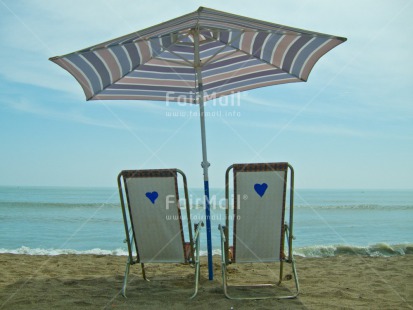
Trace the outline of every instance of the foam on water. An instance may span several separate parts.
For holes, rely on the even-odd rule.
[[[24,246],[14,249],[8,249],[0,248],[0,254],[11,254],[34,255],[42,255],[51,256],[71,254],[78,255],[108,255],[123,256],[127,256],[128,252],[123,249],[107,250],[96,248],[88,250],[61,249],[49,249],[35,248],[31,248]]]
[[[294,249],[293,253],[298,256],[305,257],[330,257],[338,255],[359,255],[373,257],[381,257],[398,256],[408,254],[413,254],[413,244],[399,244],[391,245],[384,243],[373,244],[375,245],[363,246],[341,245],[315,246],[310,246],[298,248]]]
[[[413,254],[413,244],[399,244],[391,245],[384,243],[377,244],[366,246],[338,245],[333,245],[323,246],[323,245],[295,248],[293,252],[295,256],[306,257],[330,257],[340,255],[358,255],[372,257],[379,257],[402,256],[408,254]],[[107,250],[96,248],[88,250],[60,249],[53,249],[31,248],[23,246],[15,249],[8,249],[0,248],[0,254],[5,254],[42,255],[51,256],[71,254],[78,255],[104,255],[127,256],[128,252],[124,249]],[[217,249],[213,249],[213,255],[221,255],[221,250]],[[207,256],[207,251],[200,250],[200,256]]]
[[[413,205],[390,205],[368,204],[350,204],[332,205],[326,204],[328,205],[297,205],[293,208],[298,209],[305,209],[328,210],[354,210],[352,211],[361,210],[371,210],[384,211],[388,210],[392,211],[405,210],[413,210]]]
[[[106,188],[96,188],[82,189],[76,188],[0,187],[0,253],[30,254],[37,255],[82,254],[111,255],[127,255],[126,245],[122,243],[125,237],[122,214],[116,189]],[[352,255],[383,256],[412,254],[413,190],[396,191],[360,190],[297,190],[295,197],[294,228],[294,250],[297,255],[308,257],[323,257],[344,254]],[[214,254],[220,254],[220,236],[217,226],[225,222],[225,212],[223,208],[211,208],[211,221],[212,243]],[[202,205],[203,197],[203,189],[190,189],[192,196],[200,199],[193,199],[191,214],[193,223],[204,219],[205,215]],[[201,232],[201,254],[206,254],[206,232],[204,228]],[[211,189],[211,196],[221,197],[225,192],[221,189]],[[229,227],[234,224],[230,220]],[[188,234],[184,232],[186,240]]]

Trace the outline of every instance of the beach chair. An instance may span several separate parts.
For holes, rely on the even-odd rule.
[[[222,269],[223,290],[226,297],[230,299],[261,299],[276,298],[280,299],[295,298],[299,293],[299,285],[294,258],[292,253],[293,225],[294,169],[287,163],[262,163],[258,164],[233,164],[226,170],[226,205],[225,226],[219,225],[221,235]],[[283,278],[284,263],[291,263],[295,284],[295,292],[290,295],[278,295],[271,290],[264,295],[262,289],[257,290],[245,285],[239,286],[244,292],[257,294],[251,297],[242,296],[234,297],[229,294],[229,289],[237,286],[228,286],[227,271],[227,265],[237,263],[271,263],[279,261],[279,278],[278,285],[280,285]],[[233,181],[234,201],[233,214],[230,215],[229,194],[229,175],[231,168],[233,172]],[[288,170],[290,171],[289,208],[288,223],[284,221],[286,210],[287,178]],[[230,246],[229,221],[233,215],[232,236],[232,244]],[[261,284],[252,286],[273,286],[275,284]],[[288,252],[283,248],[287,240]],[[275,274],[271,268],[268,275]]]
[[[200,262],[199,261],[199,238],[200,229],[203,223],[198,223],[192,230],[186,175],[178,169],[162,169],[160,170],[129,170],[120,172],[118,179],[118,185],[126,236],[125,242],[128,246],[128,255],[122,291],[122,295],[126,298],[126,289],[130,265],[141,263],[142,277],[148,281],[145,271],[145,263],[181,263],[195,265],[195,285],[194,292],[191,298],[195,297],[198,291]],[[182,175],[185,198],[185,205],[180,207],[178,191],[178,174]],[[181,210],[184,206],[186,208],[187,234],[189,241],[185,241],[184,230],[182,223]]]

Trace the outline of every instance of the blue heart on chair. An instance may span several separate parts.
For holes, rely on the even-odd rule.
[[[158,198],[158,192],[154,191],[152,192],[148,192],[145,194],[148,199],[153,203],[151,204],[154,204],[156,199]]]
[[[263,184],[255,184],[254,187],[255,190],[260,197],[264,197],[263,196],[265,193],[268,187],[269,186],[265,183],[261,183]]]

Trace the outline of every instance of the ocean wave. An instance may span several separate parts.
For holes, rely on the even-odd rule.
[[[75,255],[105,255],[124,256],[128,256],[128,251],[124,249],[107,250],[96,248],[88,250],[61,249],[54,249],[32,248],[24,246],[14,249],[8,249],[0,248],[0,254],[10,254],[33,255],[40,255],[51,256],[72,254]],[[221,255],[221,249],[213,249],[213,255]],[[200,250],[200,256],[207,256],[207,251]]]
[[[413,210],[413,205],[391,205],[369,204],[351,204],[345,205],[347,204],[344,204],[340,205],[295,205],[294,208],[312,209],[341,210]]]
[[[375,245],[363,246],[341,245],[320,245],[295,248],[293,252],[295,256],[306,257],[331,257],[339,255],[359,255],[371,257],[379,257],[402,256],[408,254],[413,254],[413,244],[397,244],[391,245],[384,243],[373,244]],[[60,249],[53,249],[31,248],[23,246],[15,249],[8,249],[0,248],[0,254],[12,254],[35,255],[42,255],[51,256],[72,254],[77,255],[104,255],[125,256],[129,255],[126,249],[121,249],[107,250],[96,248],[88,250]],[[213,255],[221,255],[221,249],[213,249]],[[201,250],[200,253],[201,256],[207,256],[207,251]]]
[[[120,209],[120,203],[111,201],[105,202],[53,202],[31,201],[0,201],[0,207],[14,208],[18,207],[39,208],[72,208],[70,209],[79,208],[105,208]],[[320,204],[296,204],[293,208],[298,209],[343,210],[413,210],[413,205],[409,204],[335,204],[328,204],[324,205]],[[211,210],[216,210],[224,212],[224,205],[211,204]],[[204,210],[204,205],[202,204],[190,204],[192,210]],[[233,207],[231,204],[231,211]]]
[[[36,255],[42,255],[51,256],[72,254],[77,255],[105,255],[124,256],[128,255],[127,250],[121,249],[109,250],[105,250],[97,248],[92,249],[88,250],[61,249],[53,249],[31,248],[23,246],[16,249],[8,249],[0,248],[0,254],[13,254]]]
[[[330,245],[324,246],[320,245],[316,246],[310,246],[298,248],[294,249],[293,253],[298,256],[305,257],[330,257],[340,255],[359,255],[373,257],[380,257],[399,256],[407,254],[413,254],[413,244],[396,244],[392,245],[385,243],[376,244],[365,246],[343,245]]]
[[[39,207],[46,208],[99,208],[103,207],[108,208],[120,208],[120,203],[104,202],[100,203],[78,202],[43,202],[13,201],[0,201],[0,207],[3,206],[11,208],[16,207],[20,207],[41,208]]]
[[[213,249],[212,251],[212,255],[221,255],[221,250],[219,249]],[[207,256],[207,251],[201,250],[200,251],[200,256]]]

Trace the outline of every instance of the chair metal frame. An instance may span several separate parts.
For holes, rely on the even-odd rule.
[[[293,255],[292,245],[294,237],[293,232],[293,219],[294,197],[294,169],[289,163],[273,163],[276,164],[283,164],[287,166],[290,171],[290,189],[289,194],[290,198],[289,215],[289,223],[285,222],[282,228],[285,234],[280,237],[282,238],[286,238],[288,243],[288,255],[280,258],[280,266],[278,286],[282,283],[284,263],[290,263],[291,265],[294,278],[296,291],[290,295],[277,295],[248,297],[240,296],[233,296],[229,294],[229,288],[234,287],[242,287],[275,286],[275,284],[240,285],[229,286],[227,276],[227,265],[234,263],[237,263],[230,258],[229,236],[229,185],[229,173],[232,168],[233,170],[234,164],[227,168],[225,178],[225,195],[226,201],[225,222],[225,226],[219,225],[218,229],[219,229],[221,237],[221,265],[223,288],[225,296],[230,299],[246,299],[250,300],[275,298],[280,299],[289,299],[296,298],[299,294],[299,285],[295,262]],[[284,243],[280,240],[282,247],[282,253],[284,253]],[[287,182],[288,172],[286,169],[285,183]],[[265,164],[244,164],[247,165],[267,165]],[[285,211],[286,202],[284,201],[283,207]],[[234,221],[237,219],[234,216]]]
[[[180,169],[158,169],[156,170],[125,170],[120,172],[117,179],[125,231],[126,237],[124,240],[128,247],[128,258],[126,264],[123,285],[121,293],[126,299],[126,290],[130,268],[130,266],[139,263],[141,266],[142,276],[145,281],[151,281],[146,277],[145,264],[140,261],[138,247],[133,227],[133,222],[126,183],[125,180],[126,176],[130,176],[142,172],[155,172],[170,171],[174,173],[177,180],[177,172],[182,176],[184,188],[185,200],[185,207],[187,215],[189,241],[191,250],[189,259],[185,258],[185,262],[195,266],[195,283],[194,292],[190,299],[194,298],[198,292],[200,273],[200,261],[199,257],[200,245],[200,230],[202,226],[204,226],[202,221],[194,225],[194,234],[192,231],[191,219],[186,175]],[[183,221],[180,217],[178,221]],[[181,223],[182,230],[183,229],[182,222]],[[126,204],[125,201],[125,195],[126,197]]]

